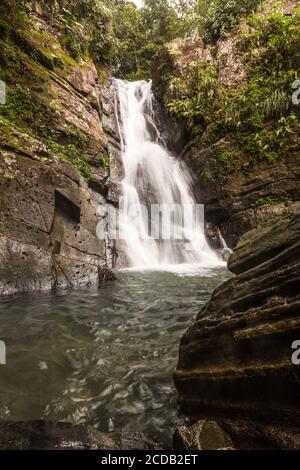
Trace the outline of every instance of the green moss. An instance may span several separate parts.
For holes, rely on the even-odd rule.
[[[43,97],[39,92],[28,88],[25,82],[7,86],[7,99],[5,105],[0,106],[0,115],[4,117],[12,124],[20,128],[26,129],[26,132],[35,137],[41,137],[41,129],[46,126],[50,128],[55,126],[56,120],[56,112],[50,105],[45,103],[42,101]]]
[[[287,203],[293,199],[288,195],[282,196],[277,196],[271,195],[269,196],[260,198],[255,201],[251,206],[253,208],[259,208],[267,206],[272,206],[276,205],[280,203]]]
[[[24,129],[18,128],[16,130],[16,126],[11,124],[9,121],[2,116],[0,116],[0,141],[2,145],[2,146],[6,146],[14,148],[17,150],[23,151],[24,143],[21,138],[21,137],[18,136],[18,132],[21,133],[19,134],[24,133]],[[17,132],[14,131],[17,130]]]
[[[88,181],[91,176],[91,168],[86,158],[87,157],[82,156],[77,146],[73,144],[66,145],[62,145],[53,140],[54,139],[49,138],[46,142],[48,146],[55,155],[59,156],[70,163],[71,163],[75,170]]]
[[[66,76],[72,68],[79,64],[65,51],[62,48],[56,37],[44,31],[35,30],[32,26],[29,30],[21,31],[19,33],[26,45],[25,47],[29,56],[38,61],[49,69],[63,71]]]
[[[217,156],[218,161],[222,166],[227,168],[231,165],[232,161],[232,157],[233,157],[232,153],[225,149],[222,149],[218,151]]]
[[[91,175],[91,168],[88,161],[88,136],[73,124],[66,123],[67,131],[61,133],[61,115],[52,103],[54,100],[52,84],[54,73],[64,78],[68,78],[74,67],[79,65],[62,40],[65,36],[65,27],[57,16],[61,10],[61,4],[49,1],[44,6],[49,12],[53,9],[53,19],[57,19],[56,26],[60,31],[52,34],[32,20],[32,3],[24,0],[3,0],[0,5],[0,46],[2,53],[0,57],[0,79],[7,83],[7,103],[0,106],[1,141],[7,145],[11,145],[22,151],[22,144],[25,149],[26,142],[19,141],[19,133],[26,134],[45,143],[53,153],[70,162],[73,166],[85,179],[89,180]],[[74,27],[79,28],[84,32],[83,25],[78,23],[73,17]],[[108,167],[108,160],[103,156],[103,166]],[[83,0],[81,6],[86,6],[87,1]],[[86,32],[88,36],[90,32],[88,28]],[[74,30],[70,36],[76,38],[73,34]],[[86,52],[82,50],[82,56]],[[86,14],[91,10],[87,9]]]
[[[109,169],[110,162],[109,160],[109,156],[105,155],[102,155],[100,159],[102,163],[102,165],[105,169]]]
[[[53,153],[70,162],[73,166],[86,180],[90,180],[91,169],[86,157],[84,156],[87,148],[87,137],[80,129],[73,125],[69,125],[69,132],[68,141],[66,141],[66,136],[54,129],[56,116],[53,110],[40,102],[34,100],[32,95],[29,89],[24,89],[20,84],[14,87],[8,86],[7,104],[0,106],[1,140],[13,144],[15,148],[22,150],[22,142],[17,142],[15,136],[13,136],[13,128],[43,141]]]
[[[214,180],[214,179],[211,173],[207,171],[207,172],[204,173],[203,178],[205,182],[209,184],[213,182]]]

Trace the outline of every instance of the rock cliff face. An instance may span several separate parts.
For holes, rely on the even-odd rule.
[[[295,203],[274,223],[265,223],[243,236],[229,262],[229,268],[233,274],[232,278],[215,291],[211,300],[198,316],[196,323],[185,334],[180,345],[180,356],[175,378],[181,411],[195,421],[208,418],[217,421],[229,434],[238,448],[277,448],[300,449],[299,383],[300,379],[300,368],[292,362],[293,343],[300,338],[299,308],[300,304],[300,203]]]
[[[88,57],[76,61],[61,44],[57,26],[43,2],[34,2],[29,16],[8,4],[1,7],[1,46],[3,54],[0,60],[0,77],[6,84],[6,103],[0,106],[0,295],[31,291],[73,287],[98,283],[111,276],[108,269],[114,264],[114,250],[105,240],[99,240],[96,235],[97,225],[102,223],[97,216],[98,205],[108,202],[116,203],[113,188],[121,174],[120,147],[113,106],[114,98],[113,91],[108,81],[106,69],[100,70]]]
[[[282,65],[277,69],[274,61],[266,67],[266,55],[272,56],[271,39],[281,35],[272,25],[278,20],[284,24],[293,17],[298,2],[289,0],[285,2],[265,1],[256,17],[246,20],[234,31],[221,39],[215,44],[207,44],[199,37],[177,40],[163,47],[157,57],[153,69],[153,82],[157,97],[165,107],[165,115],[170,129],[176,129],[176,140],[173,139],[173,146],[194,175],[194,189],[200,202],[205,204],[207,222],[219,227],[230,248],[234,248],[242,235],[263,221],[270,220],[283,212],[286,206],[300,198],[299,124],[294,130],[289,128],[289,136],[280,131],[280,115],[285,120],[290,113],[299,116],[299,110],[291,103],[293,70],[299,70],[299,58],[283,48],[276,51],[278,61]],[[276,107],[276,96],[282,96],[282,108],[271,111],[267,106]],[[290,54],[289,65],[283,65],[286,54]],[[294,41],[287,30],[286,43]],[[273,82],[269,84],[267,78],[273,74]],[[288,144],[282,153],[280,147],[284,148],[285,138]],[[259,32],[265,28],[265,37]],[[276,135],[280,136],[277,148]],[[181,128],[181,139],[177,134]],[[286,67],[286,73],[281,71]]]

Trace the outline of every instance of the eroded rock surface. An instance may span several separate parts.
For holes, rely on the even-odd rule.
[[[1,45],[6,54],[0,60],[1,77],[7,81],[7,104],[0,107],[0,295],[93,285],[113,277],[108,271],[115,263],[114,246],[105,239],[99,239],[96,234],[104,230],[105,221],[98,216],[97,210],[100,205],[110,203],[117,204],[117,195],[114,188],[122,177],[122,164],[120,158],[120,145],[114,107],[114,97],[107,71],[98,69],[89,57],[76,61],[61,44],[59,25],[44,2],[36,2],[29,18],[25,19],[18,10],[7,3],[0,8],[0,18],[7,27],[7,33],[1,37]]]
[[[174,450],[233,450],[233,445],[231,439],[220,427],[217,422],[209,421],[200,421],[190,427],[182,426],[176,429],[174,437]]]
[[[180,345],[180,356],[175,378],[181,411],[193,420],[210,419],[218,422],[229,434],[238,448],[253,448],[258,447],[300,449],[300,423],[299,398],[300,368],[292,362],[292,343],[300,338],[300,203],[295,203],[276,222],[264,224],[243,236],[229,262],[229,268],[233,274],[231,279],[216,290],[210,301],[199,314],[195,323],[185,334]]]
[[[18,292],[41,291],[59,288],[77,287],[90,284],[97,285],[102,277],[102,271],[107,265],[107,255],[105,242],[96,237],[96,228],[99,221],[97,217],[97,206],[106,202],[103,196],[90,189],[85,180],[76,173],[70,164],[50,154],[38,141],[31,139],[28,143],[31,152],[20,154],[18,148],[1,149],[0,174],[0,294],[7,295]],[[18,136],[25,142],[27,136]]]

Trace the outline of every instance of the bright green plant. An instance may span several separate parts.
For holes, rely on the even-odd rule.
[[[278,196],[272,195],[264,197],[259,198],[250,206],[253,208],[259,208],[267,206],[272,206],[276,205],[280,203],[287,203],[292,200],[291,196],[288,194],[284,195],[286,196]]]
[[[73,144],[63,145],[58,143],[51,138],[48,138],[47,142],[46,140],[47,145],[55,155],[59,156],[70,163],[71,163],[78,173],[82,175],[86,180],[89,180],[91,176],[91,168],[85,156],[82,156],[79,149]]]
[[[231,30],[238,23],[240,19],[248,14],[258,6],[261,0],[211,0],[209,3],[208,10],[205,18],[203,22],[204,36],[210,42],[215,42],[225,33]]]

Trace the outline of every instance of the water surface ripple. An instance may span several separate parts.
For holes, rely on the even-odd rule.
[[[106,285],[98,290],[88,289],[54,295],[50,294],[5,298],[0,301],[0,339],[7,343],[7,365],[0,367],[0,419],[11,420],[29,420],[38,419],[61,420],[92,425],[105,432],[126,428],[135,431],[143,431],[169,446],[173,431],[180,421],[172,378],[177,363],[179,340],[211,293],[229,275],[224,268],[216,268],[203,274],[191,276],[180,276],[170,272],[128,272],[118,273],[118,281]]]

